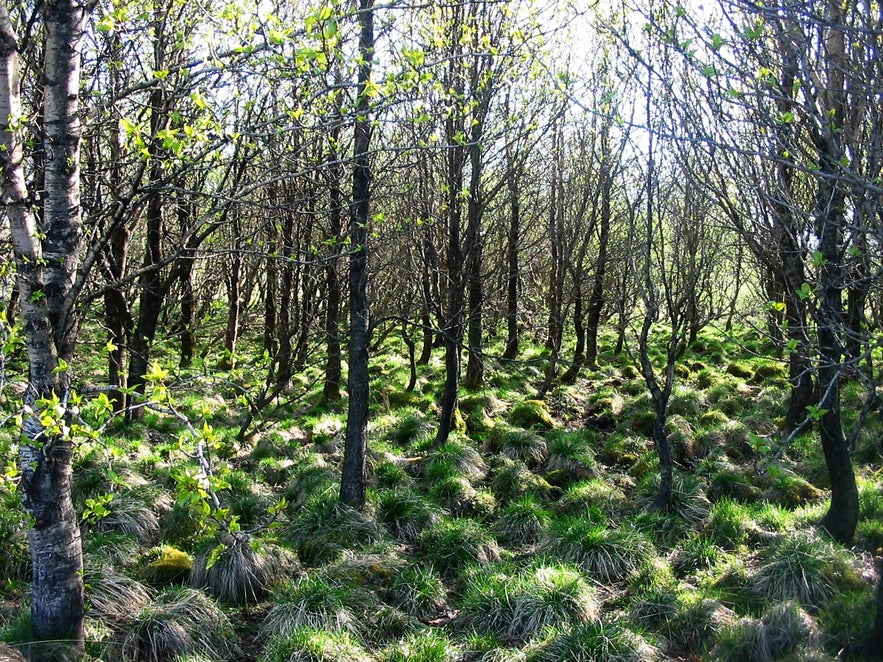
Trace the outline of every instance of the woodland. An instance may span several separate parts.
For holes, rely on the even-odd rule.
[[[496,662],[690,660],[866,660],[883,658],[883,258],[883,7],[878,0],[596,0],[286,0],[2,0],[0,15],[0,661]]]

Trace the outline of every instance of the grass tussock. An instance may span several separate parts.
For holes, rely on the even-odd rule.
[[[236,655],[238,648],[232,625],[222,610],[209,598],[197,590],[183,587],[176,587],[164,591],[150,604],[137,612],[126,621],[121,651],[123,659],[128,662],[166,662],[185,655],[202,655],[213,660],[226,660]]]
[[[577,567],[569,564],[539,562],[526,568],[516,570],[508,566],[480,568],[467,577],[465,587],[459,602],[461,610],[457,621],[461,628],[493,634],[503,642],[510,644],[527,641],[547,628],[588,622],[599,618],[600,604],[595,588],[589,584]]]

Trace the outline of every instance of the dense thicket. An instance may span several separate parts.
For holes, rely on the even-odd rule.
[[[221,530],[240,536],[211,484],[212,434],[182,413],[163,384],[175,365],[183,375],[208,374],[235,391],[242,413],[230,422],[243,445],[261,434],[266,410],[301,401],[319,379],[326,407],[348,398],[341,502],[357,510],[365,508],[369,403],[383,401],[389,414],[392,386],[371,394],[371,358],[400,336],[410,367],[406,395],[417,388],[418,368],[440,361],[429,453],[442,453],[473,420],[462,419],[495,371],[525,374],[537,402],[599,367],[602,352],[634,365],[647,391],[659,477],[649,509],[667,513],[678,506],[677,470],[686,468],[672,448],[672,398],[687,356],[702,352],[702,330],[758,325],[766,339],[763,351],[787,368],[787,407],[776,431],[756,431],[753,448],[775,463],[802,434],[818,434],[831,501],[818,524],[842,545],[853,542],[861,513],[853,454],[868,417],[878,416],[883,220],[882,9],[878,2],[724,0],[703,9],[666,0],[606,5],[579,12],[571,3],[470,0],[455,3],[287,2],[257,4],[55,1],[0,4],[0,119],[3,209],[9,235],[1,256],[4,407],[23,424],[14,482],[31,524],[33,633],[39,639],[74,638],[73,646],[40,655],[81,656],[84,607],[78,517],[71,504],[72,459],[81,440],[101,439],[117,416],[134,424],[153,408],[185,426],[198,471],[177,480]],[[842,411],[842,390],[852,384],[863,394],[856,412]]]

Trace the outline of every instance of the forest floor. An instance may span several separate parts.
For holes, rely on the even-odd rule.
[[[757,333],[744,329],[730,335],[707,329],[679,361],[667,427],[676,465],[672,506],[661,513],[650,508],[658,488],[658,461],[650,439],[654,414],[646,387],[630,356],[603,354],[573,385],[557,385],[542,399],[535,398],[548,358],[539,347],[527,349],[517,363],[488,359],[486,388],[461,394],[457,432],[442,446],[433,445],[443,373],[440,357],[419,369],[416,389],[405,392],[409,369],[405,345],[389,339],[372,358],[372,417],[369,431],[367,508],[361,513],[338,503],[346,401],[322,402],[319,369],[306,369],[295,378],[292,400],[265,407],[240,436],[263,366],[245,361],[224,374],[203,366],[191,371],[154,371],[154,406],[138,423],[111,420],[101,429],[97,405],[84,406],[82,438],[77,447],[75,500],[82,517],[88,603],[88,660],[426,661],[689,660],[830,660],[864,640],[874,616],[875,553],[883,544],[882,420],[874,411],[858,434],[854,457],[860,496],[860,522],[853,545],[837,545],[814,527],[828,506],[827,472],[816,432],[810,430],[782,449],[780,429],[788,392],[785,367]],[[29,575],[25,523],[11,480],[0,483],[1,640],[18,646],[28,640],[27,591]],[[848,382],[843,387],[844,424],[852,425],[866,395],[860,383]],[[1,454],[13,465],[16,437],[10,429],[0,443]]]

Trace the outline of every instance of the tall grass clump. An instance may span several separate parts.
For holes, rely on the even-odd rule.
[[[762,553],[755,572],[748,585],[757,593],[773,601],[793,600],[808,609],[815,609],[822,605],[841,587],[852,579],[854,572],[850,567],[844,552],[839,551],[831,541],[812,531],[799,531],[777,537]]]
[[[260,662],[377,662],[375,658],[366,651],[348,631],[331,631],[309,626],[300,626],[270,638],[260,658]]]
[[[555,503],[555,508],[558,512],[569,515],[579,515],[583,516],[593,511],[600,511],[608,518],[615,520],[622,516],[629,508],[629,503],[623,491],[608,479],[600,478],[595,478],[589,480],[573,483],[568,486],[560,498]]]
[[[417,553],[423,561],[444,575],[450,577],[458,575],[466,566],[474,563],[481,564],[493,563],[500,559],[500,549],[495,539],[481,524],[474,520],[466,518],[442,518],[422,532],[417,542]]]
[[[403,542],[410,543],[414,542],[422,531],[437,521],[443,513],[442,509],[413,490],[405,488],[376,490],[372,495],[372,500],[375,510],[377,519],[394,537]]]
[[[655,548],[646,536],[632,528],[609,528],[605,522],[595,522],[582,517],[562,517],[552,523],[549,534],[540,541],[540,550],[552,556],[577,564],[590,576],[606,583],[617,583],[626,580],[630,574],[653,559],[655,555]]]
[[[672,494],[667,508],[668,512],[675,514],[691,526],[697,527],[702,525],[706,522],[709,515],[711,505],[706,495],[706,487],[702,480],[695,476],[676,471],[673,476]],[[654,502],[658,494],[659,484],[659,475],[655,474],[642,481],[638,489],[640,502],[644,508],[649,508]]]
[[[87,598],[87,611],[89,615],[108,620],[122,619],[147,606],[151,599],[151,591],[141,583],[125,575],[109,564],[87,556],[84,560],[83,580]]]
[[[709,523],[707,529],[712,540],[721,547],[728,550],[734,550],[747,542],[750,534],[757,528],[752,518],[752,514],[748,507],[731,498],[725,497],[713,504],[711,508]]]
[[[319,565],[340,556],[345,549],[355,549],[375,543],[383,537],[381,527],[373,520],[363,513],[340,502],[336,494],[309,501],[297,516],[293,518],[282,531],[282,537],[295,548],[300,559],[305,565]]]
[[[552,518],[548,510],[541,505],[535,496],[526,495],[506,504],[501,510],[494,527],[500,539],[511,544],[517,545],[532,544],[538,541],[548,530]]]
[[[125,624],[125,632],[121,651],[123,659],[132,662],[166,662],[185,655],[202,655],[213,660],[226,660],[237,654],[236,638],[231,624],[224,612],[209,598],[193,588],[174,587],[163,592],[149,605],[135,613]]]
[[[298,565],[294,555],[274,546],[265,546],[245,535],[230,535],[227,541],[210,547],[197,556],[190,573],[190,585],[199,588],[205,588],[214,596],[223,602],[233,605],[253,604],[263,599],[269,587],[297,569]]]
[[[418,565],[408,565],[395,575],[387,592],[387,599],[392,605],[413,617],[423,620],[435,617],[442,609],[446,603],[447,597],[447,590],[444,583],[436,572],[432,568]]]
[[[369,593],[361,589],[345,585],[322,572],[312,572],[278,588],[272,593],[272,605],[260,630],[265,637],[288,633],[302,627],[308,627],[320,630],[358,632],[362,624],[362,616],[373,602]]]
[[[453,439],[433,450],[425,460],[425,476],[429,481],[444,476],[448,476],[455,472],[465,477],[471,481],[480,480],[485,476],[487,467],[482,456],[467,440]],[[443,467],[438,465],[448,465]]]
[[[455,648],[444,633],[436,629],[424,628],[408,635],[396,643],[382,655],[382,662],[453,662],[458,659]]]
[[[718,635],[716,644],[711,651],[711,658],[723,662],[739,662],[746,660],[761,662],[774,662],[800,650],[816,646],[818,642],[818,630],[813,620],[796,602],[788,601],[773,605],[761,619],[744,618],[725,628]]]
[[[479,569],[469,575],[459,601],[461,609],[458,619],[460,626],[466,629],[492,633],[505,643],[525,642],[546,628],[591,621],[599,618],[600,604],[595,589],[586,581],[577,567],[568,564],[540,562],[532,566],[518,570],[504,566]]]
[[[605,622],[598,620],[577,625],[554,636],[531,650],[526,657],[526,662],[560,662],[566,660],[570,662],[648,662],[658,658],[658,652],[643,637],[630,629],[620,621]]]

